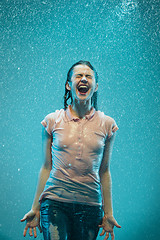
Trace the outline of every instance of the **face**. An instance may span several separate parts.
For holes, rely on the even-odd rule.
[[[96,92],[98,88],[98,84],[96,83],[94,71],[91,69],[86,65],[78,65],[74,67],[72,75],[71,80],[70,82],[66,84],[66,88],[71,91],[73,100],[74,102],[74,99],[81,101],[88,100],[92,97],[94,92]]]

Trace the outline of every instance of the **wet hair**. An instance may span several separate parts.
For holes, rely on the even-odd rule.
[[[67,79],[65,85],[64,103],[64,108],[65,110],[68,106],[67,100],[68,101],[70,98],[70,102],[72,105],[73,100],[72,98],[71,91],[67,89],[66,88],[66,84],[69,82],[71,82],[71,79],[73,72],[74,67],[78,65],[85,65],[89,67],[90,69],[94,71],[94,72],[96,83],[98,83],[98,75],[95,69],[91,64],[89,61],[85,61],[81,60],[78,62],[77,62],[74,64],[72,66],[69,70],[67,74]],[[96,90],[93,95],[91,99],[91,103],[93,107],[97,110],[98,110],[97,101],[97,96],[98,94]]]

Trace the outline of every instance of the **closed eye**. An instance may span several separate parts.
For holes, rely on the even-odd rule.
[[[92,76],[90,75],[86,75],[86,78],[92,79]]]
[[[77,73],[76,78],[80,78],[84,75],[81,74],[78,74]]]
[[[83,76],[83,74],[78,74],[77,73],[76,78],[82,78]],[[85,75],[86,78],[90,79],[94,78],[90,75]]]

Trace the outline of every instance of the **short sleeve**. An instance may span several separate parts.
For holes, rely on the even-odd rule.
[[[114,121],[112,127],[112,132],[114,133],[115,132],[119,129],[114,119],[112,120]]]
[[[105,129],[107,137],[109,138],[119,129],[114,119],[108,116],[106,116],[105,119]]]
[[[55,122],[55,115],[57,114],[53,113],[51,113],[47,115],[41,123],[49,134],[51,135],[54,128]]]

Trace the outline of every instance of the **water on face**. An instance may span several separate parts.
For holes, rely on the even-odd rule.
[[[99,109],[116,120],[118,127],[111,163],[113,208],[115,217],[118,223],[122,225],[122,229],[115,229],[116,239],[123,240],[159,239],[158,223],[159,215],[159,141],[159,48],[159,19],[158,1],[154,0],[149,1],[123,0],[109,1],[103,0],[85,1],[50,0],[38,1],[24,1],[7,0],[2,2],[2,61],[1,95],[1,134],[1,160],[0,164],[1,180],[0,239],[7,240],[22,240],[24,224],[19,222],[26,212],[30,210],[37,182],[39,170],[42,164],[41,155],[41,122],[45,115],[63,107],[64,84],[67,72],[73,63],[82,59],[90,61],[96,69],[99,75],[98,103]],[[43,239],[42,234],[38,234],[37,240]],[[98,237],[99,240],[104,238]]]

